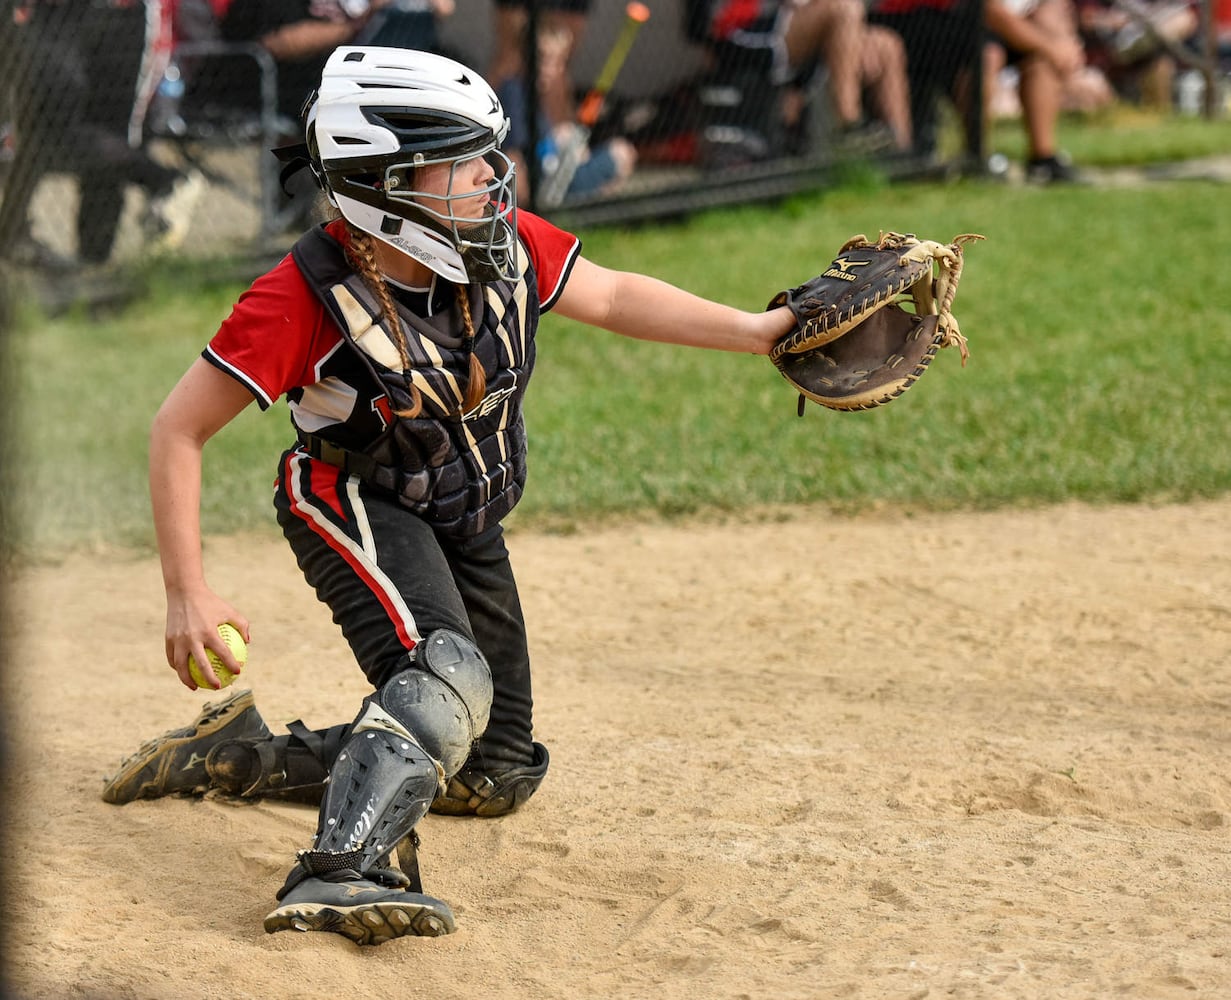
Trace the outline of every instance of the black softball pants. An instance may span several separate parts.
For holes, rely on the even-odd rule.
[[[387,494],[296,448],[284,453],[274,496],[278,521],[310,586],[328,607],[368,681],[376,688],[410,665],[409,655],[419,640],[442,627],[472,638],[488,662],[494,682],[489,725],[470,755],[493,772],[532,763],[532,691],[525,625],[516,584],[500,524],[467,540],[443,536]]]

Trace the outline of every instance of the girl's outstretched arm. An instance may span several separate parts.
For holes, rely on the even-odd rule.
[[[639,339],[728,351],[767,355],[775,343],[794,328],[795,320],[789,309],[783,307],[765,312],[749,312],[708,300],[650,276],[604,268],[582,257],[576,261],[567,283],[553,311],[571,319]]]

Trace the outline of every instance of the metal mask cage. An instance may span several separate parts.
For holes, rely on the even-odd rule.
[[[378,183],[384,197],[385,209],[412,221],[425,225],[445,235],[465,258],[485,264],[513,278],[520,277],[516,264],[516,171],[512,160],[493,145],[485,151],[464,158],[448,157],[429,158],[417,153],[410,161],[386,165]],[[459,168],[481,156],[487,158],[497,172],[492,179],[482,186],[463,192],[454,192],[454,183]],[[415,170],[440,163],[450,163],[449,179],[444,193],[428,191],[415,185]],[[489,199],[489,210],[482,216],[459,214],[454,206],[485,196]]]

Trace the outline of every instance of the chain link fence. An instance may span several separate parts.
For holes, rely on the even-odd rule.
[[[682,215],[712,205],[767,199],[822,185],[835,165],[857,158],[874,162],[892,177],[984,169],[985,0],[810,0],[804,3],[738,0],[384,0],[309,0],[271,4],[251,0],[7,0],[1,38],[0,246],[20,264],[45,270],[114,265],[158,249],[200,256],[281,251],[321,208],[312,191],[283,192],[272,148],[297,137],[299,109],[329,51],[338,43],[395,44],[443,52],[484,73],[502,95],[522,160],[523,203],[567,226]],[[1164,37],[1140,0],[1079,0],[1077,12],[1094,3],[1122,14],[1118,35],[1086,30],[1086,46],[1145,45],[1151,56],[1170,56],[1179,86],[1201,85],[1207,114],[1216,111],[1220,24],[1229,0],[1193,4],[1194,27],[1181,38]]]

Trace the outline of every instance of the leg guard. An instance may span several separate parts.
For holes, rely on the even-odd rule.
[[[314,872],[328,870],[331,857],[354,855],[345,866],[365,871],[389,854],[426,813],[439,787],[439,767],[412,738],[392,732],[369,729],[352,735],[340,753],[325,788],[311,861],[305,867]]]
[[[313,849],[301,852],[278,897],[280,905],[266,917],[264,927],[270,932],[288,929],[336,932],[365,945],[409,934],[432,936],[452,932],[455,922],[447,904],[419,892],[417,869],[411,877],[385,866],[387,857],[410,835],[448,779],[464,765],[472,744],[487,724],[492,698],[491,676],[486,663],[473,643],[456,633],[438,629],[416,647],[415,666],[393,677],[365,702],[364,709],[353,724],[328,777]]]
[[[393,677],[368,699],[339,754],[328,778],[314,848],[307,855],[305,867],[314,872],[326,870],[339,855],[349,855],[346,866],[365,871],[387,856],[417,824],[447,780],[464,765],[472,744],[486,724],[491,701],[490,673],[478,649],[462,635],[440,629],[426,637],[417,648],[415,666]]]

